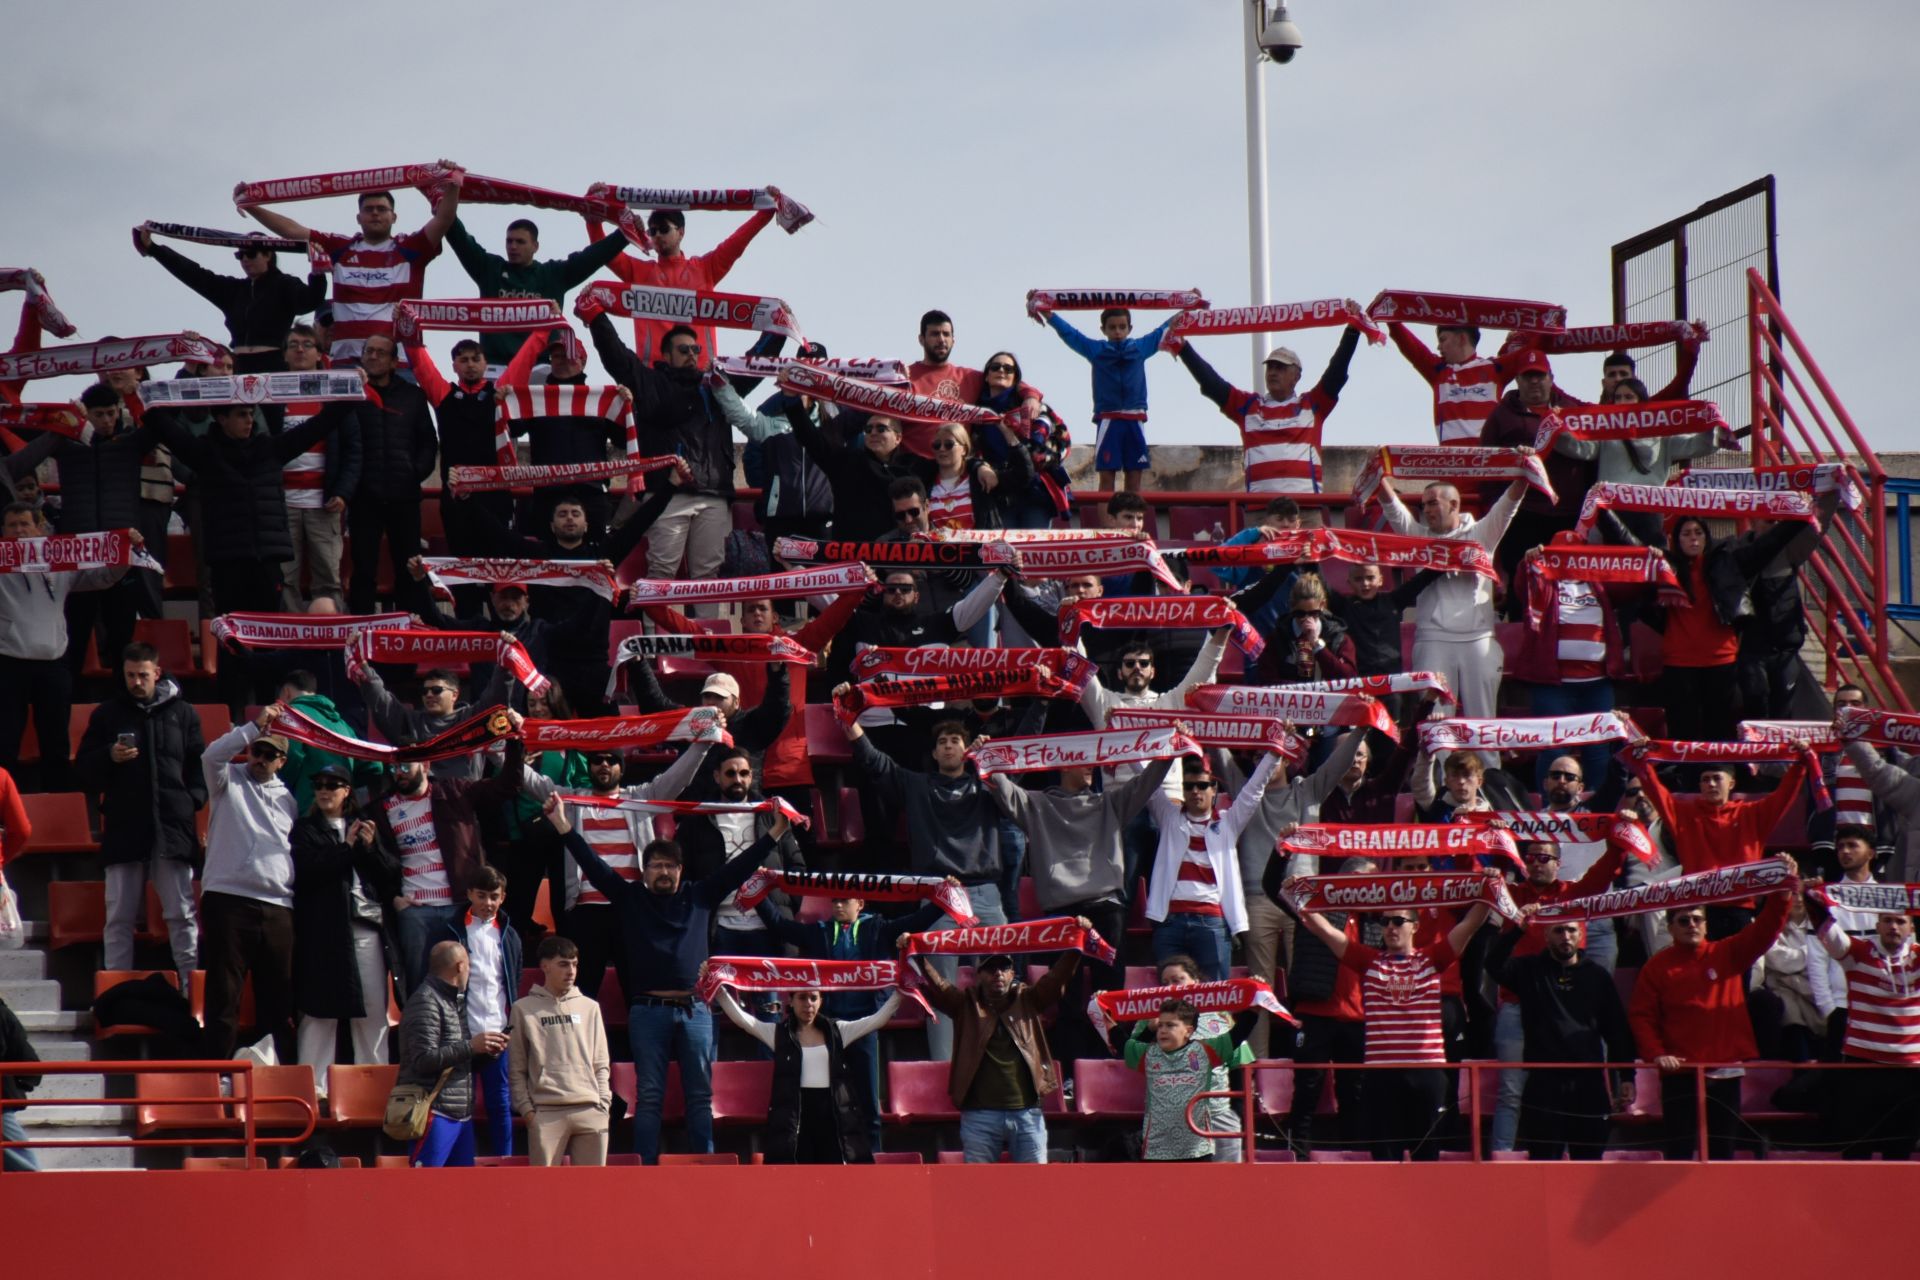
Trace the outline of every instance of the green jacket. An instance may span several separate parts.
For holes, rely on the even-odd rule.
[[[306,813],[313,801],[312,777],[325,764],[344,764],[349,768],[352,782],[356,788],[378,786],[384,775],[383,769],[372,761],[352,759],[296,741],[290,741],[287,760],[279,777],[293,793],[299,812]],[[311,694],[294,699],[289,705],[317,723],[343,735],[356,736],[354,731],[329,698],[323,695]]]
[[[480,298],[547,298],[563,309],[566,293],[587,280],[626,248],[628,243],[621,235],[611,235],[566,257],[533,262],[521,267],[511,266],[504,257],[484,250],[458,219],[444,238],[476,285]],[[510,362],[528,336],[522,333],[483,333],[479,337],[486,359],[495,365]]]
[[[582,793],[591,790],[591,780],[585,755],[574,750],[540,752],[537,758],[528,757],[527,768],[552,780],[561,792]],[[545,800],[539,795],[523,789],[504,807],[508,839],[516,840],[522,838],[528,826],[542,814]]]

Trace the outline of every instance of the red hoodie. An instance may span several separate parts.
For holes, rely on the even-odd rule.
[[[1669,1054],[1690,1062],[1738,1062],[1758,1056],[1745,997],[1747,970],[1770,948],[1784,927],[1790,905],[1787,893],[1773,893],[1758,918],[1733,936],[1688,949],[1675,944],[1656,953],[1640,971],[1629,1004],[1629,1018],[1641,1057],[1647,1061]]]

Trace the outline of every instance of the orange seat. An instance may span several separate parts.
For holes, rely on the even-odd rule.
[[[329,1069],[329,1107],[332,1127],[375,1130],[382,1125],[387,1098],[397,1080],[399,1067],[384,1064],[345,1065],[337,1064]]]
[[[381,1169],[405,1169],[410,1168],[410,1159],[403,1155],[378,1155],[374,1167]]]
[[[356,1156],[338,1156],[338,1167],[342,1169],[359,1169],[363,1167],[361,1159]],[[277,1167],[284,1169],[294,1167],[298,1160],[299,1156],[281,1156]]]
[[[885,1118],[891,1122],[901,1124],[925,1122],[957,1122],[960,1116],[949,1095],[950,1064],[943,1061],[893,1061],[888,1064],[888,1103]]]
[[[533,922],[541,925],[550,933],[557,933],[557,928],[551,902],[551,881],[543,877],[539,884],[531,916]]]
[[[731,1166],[740,1164],[738,1155],[730,1152],[717,1152],[715,1153],[665,1153],[660,1156],[659,1162],[661,1166]]]
[[[256,1126],[259,1131],[305,1129],[309,1114],[318,1115],[313,1068],[305,1064],[276,1066],[257,1066],[251,1074],[251,1094],[246,1080],[237,1078],[235,1084],[233,1110],[237,1120],[244,1123],[250,1110],[257,1106]],[[311,1113],[296,1102],[263,1101],[256,1104],[246,1100],[251,1097],[263,1099],[282,1098],[303,1100],[312,1109]]]
[[[100,846],[91,829],[84,795],[79,792],[51,792],[22,795],[32,832],[24,853],[80,853],[97,852]]]
[[[262,1170],[269,1167],[267,1158],[257,1157],[188,1157],[182,1160],[182,1171],[228,1171]]]
[[[136,1135],[140,1137],[179,1130],[230,1130],[235,1126],[220,1092],[220,1077],[213,1072],[141,1073],[135,1080],[136,1114]],[[193,1100],[169,1105],[147,1105],[154,1102],[174,1099]]]
[[[715,1124],[736,1124],[764,1125],[768,1119],[774,1063],[770,1060],[747,1060],[743,1061],[716,1061],[711,1068],[712,1116]]]
[[[138,619],[133,634],[134,641],[146,643],[156,648],[162,670],[176,677],[209,675],[196,660],[194,645],[194,625],[183,618]]]
[[[210,743],[223,736],[233,728],[230,713],[224,705],[208,704],[192,704],[199,719],[204,743]]]

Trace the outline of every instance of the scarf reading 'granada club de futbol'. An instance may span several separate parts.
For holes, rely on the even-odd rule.
[[[1158,596],[1105,599],[1083,599],[1064,602],[1058,610],[1060,639],[1069,645],[1076,641],[1083,626],[1124,629],[1213,629],[1224,626],[1232,628],[1234,642],[1250,660],[1258,658],[1266,643],[1231,602],[1219,596]]]
[[[1365,913],[1438,907],[1465,907],[1484,902],[1506,920],[1518,922],[1521,917],[1505,882],[1499,875],[1477,872],[1447,873],[1411,873],[1319,876],[1300,877],[1281,895],[1295,911],[1345,911]]]
[[[742,578],[689,580],[641,579],[625,587],[630,605],[744,601],[759,599],[783,599],[866,590],[869,576],[861,564],[846,564],[829,567]]]
[[[1094,930],[1083,927],[1070,917],[1054,917],[1006,925],[987,925],[907,935],[903,956],[936,955],[1011,955],[1066,951],[1078,951],[1108,965],[1117,957],[1114,948]]]
[[[1759,894],[1786,891],[1795,873],[1790,860],[1775,857],[1695,873],[1627,889],[1607,891],[1583,897],[1541,903],[1533,916],[1533,922],[1600,919],[1687,907],[1744,901]]]
[[[1377,699],[1403,693],[1435,693],[1436,700],[1453,706],[1456,702],[1445,676],[1440,672],[1417,671],[1412,672],[1362,676],[1323,681],[1285,683],[1274,687],[1289,692],[1360,693]]]
[[[435,591],[447,596],[446,585],[500,585],[566,587],[586,588],[611,601],[616,585],[612,574],[596,561],[477,558],[473,557],[423,557],[422,564]]]
[[[1188,705],[1202,711],[1261,715],[1290,720],[1297,725],[1374,728],[1398,742],[1398,729],[1380,701],[1365,694],[1265,686],[1237,686],[1209,684],[1188,692]]]
[[[1837,717],[1840,737],[1846,742],[1859,741],[1878,746],[1894,747],[1910,751],[1920,751],[1920,715],[1859,707],[1847,707],[1840,710]]]
[[[1007,673],[1028,672],[1044,666],[1078,697],[1098,667],[1078,651],[1056,648],[902,647],[869,646],[859,649],[851,665],[851,672],[858,681],[881,675],[921,677],[952,676],[975,672]]]
[[[910,966],[894,960],[819,960],[754,957],[716,956],[708,960],[705,973],[694,992],[701,1001],[711,1001],[723,985],[742,991],[769,992],[819,991],[823,993],[885,990],[898,987],[903,998],[915,1000],[929,1015],[933,1013],[917,983],[917,976]]]
[[[1168,327],[1159,344],[1161,351],[1175,351],[1187,339],[1214,335],[1280,332],[1346,325],[1362,331],[1372,345],[1384,342],[1385,335],[1353,300],[1335,298],[1237,308],[1186,310]]]
[[[578,807],[641,813],[656,816],[728,815],[772,813],[784,818],[792,825],[803,827],[809,825],[808,819],[783,798],[773,797],[755,801],[705,801],[651,800],[622,795],[602,795],[587,793],[556,792],[554,797],[560,802]]]
[[[1297,1026],[1300,1022],[1280,1003],[1266,981],[1254,978],[1238,978],[1179,986],[1162,986],[1100,992],[1089,1003],[1088,1016],[1104,1039],[1115,1024],[1157,1018],[1162,1002],[1172,999],[1184,1000],[1199,1012],[1235,1013],[1256,1007]]]
[[[1382,290],[1369,305],[1366,312],[1372,319],[1444,326],[1466,326],[1495,329],[1521,329],[1557,333],[1565,330],[1566,307],[1542,302],[1439,293]]]
[[[755,871],[735,896],[741,910],[752,910],[771,893],[777,891],[796,896],[895,902],[930,901],[937,903],[949,916],[963,925],[978,924],[964,886],[949,882],[945,877],[785,870],[764,867]]]
[[[398,612],[373,615],[321,615],[237,612],[216,617],[211,624],[212,633],[221,643],[238,648],[278,648],[312,650],[339,650],[361,631],[404,629],[410,624],[410,615]]]

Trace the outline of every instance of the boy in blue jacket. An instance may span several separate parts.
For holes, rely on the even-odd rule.
[[[834,898],[831,903],[830,920],[806,924],[788,916],[770,900],[759,903],[757,914],[779,941],[797,948],[801,958],[832,960],[889,960],[897,958],[899,937],[933,929],[945,918],[943,909],[931,900],[913,912],[888,919],[865,913],[863,898]],[[868,1118],[873,1151],[881,1150],[878,1037],[869,1035],[844,1047],[846,1078],[853,1097]],[[856,1020],[877,1012],[882,998],[879,992],[834,992],[825,994],[821,1016],[841,1020]]]
[[[1091,364],[1093,411],[1096,428],[1097,487],[1112,492],[1116,472],[1123,474],[1122,488],[1138,492],[1151,461],[1144,434],[1147,411],[1147,384],[1143,364],[1157,351],[1160,340],[1174,316],[1142,338],[1131,338],[1132,320],[1129,309],[1115,306],[1099,313],[1103,341],[1086,336],[1051,311],[1044,318],[1067,345]]]

